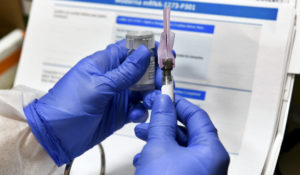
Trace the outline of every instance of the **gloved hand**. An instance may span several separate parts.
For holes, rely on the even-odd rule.
[[[24,111],[32,131],[38,140],[58,165],[68,163],[74,158],[80,155],[90,148],[99,143],[114,132],[130,121],[139,122],[144,122],[148,116],[148,111],[140,101],[142,97],[140,93],[130,91],[128,88],[137,82],[145,72],[150,62],[150,53],[146,47],[141,46],[128,57],[128,51],[125,46],[125,40],[111,45],[105,49],[85,58],[78,63],[44,96],[40,99],[34,101],[25,108]]]
[[[175,97],[175,101],[176,109],[170,98],[165,95],[160,95],[156,97],[153,105],[150,124],[141,124],[136,127],[136,135],[147,142],[141,153],[136,155],[133,162],[136,169],[136,175],[163,175],[167,174],[174,175],[218,175],[227,174],[229,162],[229,156],[218,138],[217,131],[208,116],[206,112],[182,98],[178,96]],[[177,121],[176,110],[180,121],[186,126],[187,131],[177,126]],[[181,143],[177,143],[180,139]]]

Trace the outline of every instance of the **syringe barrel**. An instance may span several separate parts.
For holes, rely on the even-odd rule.
[[[174,85],[173,81],[172,76],[164,76],[163,78],[161,90],[161,93],[169,96],[174,103]]]

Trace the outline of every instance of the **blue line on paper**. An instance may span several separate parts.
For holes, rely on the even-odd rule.
[[[163,28],[163,22],[162,20],[150,19],[133,17],[123,16],[118,16],[116,21],[118,25],[119,24],[130,25],[146,27],[161,28]],[[176,30],[188,31],[192,32],[196,32],[212,34],[214,33],[214,25],[210,25],[202,24],[191,23],[179,22],[171,21],[171,26],[170,24],[171,29]]]
[[[102,4],[109,5],[113,5],[131,7],[135,7],[151,9],[162,9],[166,6],[168,6],[174,11],[186,12],[203,14],[224,16],[246,18],[257,19],[277,21],[278,9],[279,8],[261,7],[241,5],[227,4],[223,4],[204,2],[185,1],[171,0],[107,0],[103,1],[97,0],[61,0],[64,1],[72,1],[92,3]]]

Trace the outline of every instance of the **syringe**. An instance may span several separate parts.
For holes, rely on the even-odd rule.
[[[171,72],[175,66],[175,59],[172,50],[174,43],[175,35],[174,33],[170,31],[170,8],[165,6],[164,11],[164,30],[161,34],[160,43],[158,50],[158,62],[160,67],[162,71],[162,85],[161,90],[162,94],[164,94],[169,95],[173,102],[174,100],[174,91],[173,78]]]

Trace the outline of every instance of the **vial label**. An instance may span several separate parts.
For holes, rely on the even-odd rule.
[[[150,62],[150,63],[145,73],[141,79],[133,86],[130,88],[133,90],[150,90],[155,89],[155,58],[152,56],[151,55]]]

